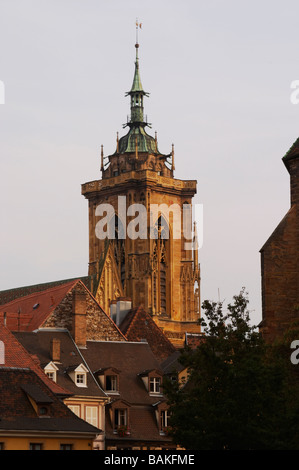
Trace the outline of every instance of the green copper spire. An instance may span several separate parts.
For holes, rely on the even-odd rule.
[[[136,52],[135,71],[132,87],[130,91],[130,93],[136,92],[140,92],[144,93],[141,82],[139,70],[139,63],[138,52],[139,44],[137,43],[135,44]]]
[[[119,140],[118,148],[120,153],[126,153],[124,152],[132,153],[136,151],[136,142],[138,147],[139,152],[159,153],[157,145],[156,139],[146,133],[145,128],[146,126],[150,126],[144,118],[143,96],[149,96],[149,93],[144,91],[141,82],[139,67],[139,60],[138,53],[139,45],[137,41],[135,45],[136,50],[135,71],[131,90],[124,96],[130,96],[131,100],[130,106],[131,112],[130,118],[124,126],[130,128],[129,133]]]
[[[141,82],[140,74],[139,69],[139,61],[138,54],[139,44],[137,43],[135,44],[136,52],[135,71],[134,75],[133,82],[131,89],[126,95],[126,96],[130,95],[131,99],[131,116],[129,124],[133,124],[146,125],[144,121],[144,117],[143,98],[145,96],[149,96],[149,94],[144,91]]]

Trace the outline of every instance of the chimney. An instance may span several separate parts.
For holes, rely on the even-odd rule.
[[[118,326],[120,325],[127,314],[132,308],[132,302],[131,298],[124,297],[120,297],[117,301],[116,308],[116,325]]]
[[[56,338],[52,338],[50,345],[50,349],[51,359],[53,362],[59,362],[60,360],[60,340]]]
[[[117,306],[117,302],[118,301],[114,300],[110,302],[110,316],[112,320],[116,323],[116,318]]]
[[[75,342],[79,347],[85,347],[86,345],[86,296],[84,291],[80,292],[75,289],[73,292],[73,307],[72,330],[72,335]]]

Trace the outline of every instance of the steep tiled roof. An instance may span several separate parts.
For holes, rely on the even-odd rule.
[[[130,310],[119,327],[129,341],[139,341],[146,340],[157,359],[160,363],[175,351],[175,348],[170,341],[148,313],[141,307]]]
[[[41,291],[33,293],[24,297],[18,298],[10,302],[0,306],[0,321],[4,322],[4,318],[8,328],[13,331],[33,331],[44,326],[54,326],[55,320],[49,325],[48,320],[54,312],[57,307],[61,304],[74,289],[81,288],[85,290],[87,296],[97,309],[97,322],[101,321],[102,326],[105,327],[106,335],[110,340],[109,335],[115,339],[126,340],[126,338],[117,326],[100,306],[92,294],[80,279],[78,279]],[[89,318],[88,326],[92,329],[96,328],[97,323],[93,322],[94,318],[90,318],[94,313],[88,314],[88,306],[87,309],[87,315]],[[69,315],[70,311],[69,308],[65,304],[63,308]]]
[[[58,280],[50,282],[33,285],[19,287],[0,291],[0,305],[2,305],[22,297],[35,293],[47,290],[48,289],[75,281],[79,279],[83,282],[86,287],[90,290],[91,286],[91,276],[82,276],[84,277],[71,278],[73,279]]]
[[[181,352],[179,351],[175,351],[172,355],[167,358],[161,365],[161,369],[162,369],[164,374],[169,375],[182,371],[185,367],[179,361],[180,355],[181,357]]]
[[[53,287],[40,292],[36,292],[26,296],[18,298],[1,306],[0,318],[4,316],[4,311],[6,314],[6,323],[8,328],[15,331],[20,330],[32,331],[41,326],[71,289],[80,281],[76,279],[76,280]]]
[[[151,396],[146,388],[141,376],[143,372],[160,369],[159,363],[148,344],[144,342],[113,342],[87,341],[86,348],[82,348],[81,352],[92,371],[96,376],[99,369],[113,368],[119,370],[119,393],[110,395],[112,401],[109,406],[113,406],[114,402],[119,400],[128,404],[130,412],[130,423],[131,433],[129,439],[166,442],[171,441],[167,436],[161,436],[159,430],[155,412],[155,407],[158,402],[166,400],[162,395]],[[117,438],[113,431],[109,413],[106,413],[106,433],[107,439],[113,439]]]
[[[51,352],[51,339],[59,340],[60,348],[60,360],[54,363],[58,369],[57,374],[57,383],[74,395],[79,393],[82,396],[90,396],[108,398],[90,372],[87,377],[87,388],[78,388],[65,371],[76,368],[79,364],[83,363],[88,369],[88,366],[71,336],[67,330],[55,329],[48,328],[38,330],[34,332],[14,332],[14,335],[18,340],[30,354],[37,357],[42,369],[52,361]]]
[[[51,391],[33,370],[25,368],[18,368],[0,367],[0,393],[1,397],[0,404],[0,430],[27,431],[51,431],[55,432],[72,431],[78,433],[87,434],[94,437],[102,431],[82,420],[72,413]],[[49,407],[49,416],[43,419],[38,416],[26,395],[33,389],[38,396],[46,400]]]
[[[55,394],[66,396],[70,395],[70,392],[65,389],[54,382],[47,377],[39,366],[37,362],[26,350],[9,330],[4,325],[0,323],[0,339],[4,344],[4,364],[1,365],[2,368],[6,367],[27,368],[35,372]]]

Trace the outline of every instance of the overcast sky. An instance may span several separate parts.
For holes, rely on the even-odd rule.
[[[139,32],[141,84],[151,97],[145,99],[145,111],[152,126],[151,133],[157,132],[160,152],[169,153],[173,143],[175,149],[176,179],[197,179],[199,188],[194,202],[204,205],[204,236],[199,258],[201,265],[201,298],[228,302],[244,286],[248,289],[252,322],[256,324],[261,320],[261,294],[260,249],[290,207],[289,176],[281,159],[299,135],[299,105],[291,103],[291,83],[299,78],[299,1],[183,0],[137,0],[0,0],[0,79],[5,86],[5,104],[0,104],[0,154],[1,158],[0,213],[0,290],[86,275],[88,270],[88,205],[81,193],[81,183],[100,178],[100,148],[103,143],[105,156],[116,149],[116,133],[124,134],[122,127],[129,113],[129,99],[124,96],[132,84],[135,55],[135,19],[143,24]]]

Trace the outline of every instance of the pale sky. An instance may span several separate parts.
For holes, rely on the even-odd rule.
[[[260,249],[290,207],[289,176],[281,159],[299,135],[299,106],[291,103],[291,83],[299,78],[299,1],[179,0],[150,1],[140,0],[0,0],[0,80],[5,86],[5,104],[0,104],[1,207],[0,258],[0,290],[86,275],[88,268],[88,205],[81,192],[82,183],[100,178],[100,148],[103,143],[105,156],[116,149],[116,132],[122,135],[128,131],[121,129],[129,113],[129,99],[124,96],[132,84],[135,56],[135,19],[142,23],[139,38],[140,71],[143,87],[151,96],[145,99],[145,113],[152,124],[151,134],[157,133],[160,152],[169,153],[173,142],[175,150],[176,179],[198,179],[198,191],[194,201],[204,205],[203,245],[199,253],[201,268],[201,299],[231,301],[244,285],[249,293],[251,320],[256,325],[261,319],[261,294]]]

